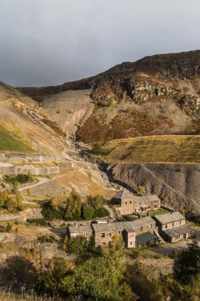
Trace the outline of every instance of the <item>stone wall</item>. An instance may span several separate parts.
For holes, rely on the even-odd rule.
[[[30,174],[36,176],[44,175],[46,176],[51,175],[55,175],[59,173],[60,171],[60,170],[59,166],[48,166],[40,165],[42,166],[24,165],[16,165],[5,163],[0,163],[0,174],[5,175],[13,175],[26,174]]]
[[[41,208],[31,208],[24,210],[18,213],[20,214],[9,214],[0,216],[0,222],[6,222],[4,223],[11,222],[15,222],[13,221],[21,222],[25,222],[29,219],[41,219],[43,217],[41,212]]]

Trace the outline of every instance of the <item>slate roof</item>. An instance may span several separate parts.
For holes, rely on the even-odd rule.
[[[174,222],[185,219],[185,217],[179,212],[173,212],[171,213],[163,214],[159,215],[155,215],[154,217],[156,220],[162,224],[165,224],[169,223]]]
[[[154,201],[160,201],[160,199],[157,195],[153,194],[143,195],[145,196],[139,196],[130,192],[127,190],[122,190],[116,194],[114,198],[116,199],[120,199],[121,201],[126,200],[134,200],[135,202],[142,203],[146,203]]]
[[[143,245],[153,242],[154,242],[158,241],[157,237],[153,234],[149,232],[144,232],[146,233],[143,233],[139,235],[136,236],[136,244]]]
[[[116,222],[104,224],[94,224],[92,225],[95,232],[114,232],[126,230],[129,231],[133,230],[133,231],[147,224],[156,226],[155,225],[155,221],[150,217],[143,217],[145,218],[141,218],[134,221],[120,222]]]
[[[92,229],[90,224],[88,224],[84,225],[70,226],[69,227],[69,232],[71,236],[76,235],[80,235],[80,236],[84,234],[82,233],[92,234]]]
[[[187,226],[181,226],[179,227],[163,231],[165,232],[163,233],[166,233],[169,237],[173,238],[174,237],[178,237],[183,234],[190,233],[191,231],[191,229]]]

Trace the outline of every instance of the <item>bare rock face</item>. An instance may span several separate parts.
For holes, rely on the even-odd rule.
[[[110,168],[110,175],[114,180],[123,184],[134,190],[137,190],[137,187],[141,185],[145,187],[147,192],[157,194],[161,198],[163,205],[165,205],[183,211],[196,210],[200,212],[200,164],[147,164],[143,165],[135,164],[118,164]]]

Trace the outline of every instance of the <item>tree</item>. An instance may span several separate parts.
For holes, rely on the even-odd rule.
[[[58,219],[62,219],[62,215],[60,211],[56,208],[54,207],[53,202],[52,200],[47,200],[49,201],[44,202],[42,206],[42,214],[45,219],[49,220]]]
[[[94,218],[95,214],[95,209],[91,206],[87,204],[83,204],[82,209],[82,218],[86,220],[90,220]]]
[[[70,195],[62,205],[61,208],[63,211],[63,216],[65,220],[79,220],[81,216],[81,201],[80,197],[77,193],[73,192]]]
[[[84,262],[77,267],[72,275],[65,277],[63,281],[63,288],[68,295],[77,296],[81,296],[95,300],[119,301],[126,300],[134,300],[133,294],[130,288],[125,281],[124,277],[125,267],[124,262],[124,258],[118,255],[118,252],[111,255],[99,257],[94,257]]]
[[[37,278],[37,273],[32,263],[25,258],[23,257],[18,256],[14,257],[11,257],[7,259],[5,266],[1,272],[0,270],[0,275],[3,275],[2,280],[4,285],[13,290],[18,291],[20,292],[21,288],[23,288],[27,290],[32,289]]]
[[[38,278],[35,287],[37,293],[41,294],[45,294],[53,296],[56,295],[62,295],[63,293],[62,282],[66,275],[71,272],[71,268],[65,260],[61,258],[53,258],[49,263],[45,270],[41,270],[39,274],[38,273]]]
[[[185,250],[176,258],[174,266],[174,273],[177,280],[184,284],[191,283],[195,277],[200,277],[200,249],[198,246],[192,245],[187,249]]]

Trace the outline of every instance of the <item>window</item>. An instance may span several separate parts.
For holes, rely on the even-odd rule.
[[[105,233],[101,233],[101,237],[105,237]]]

